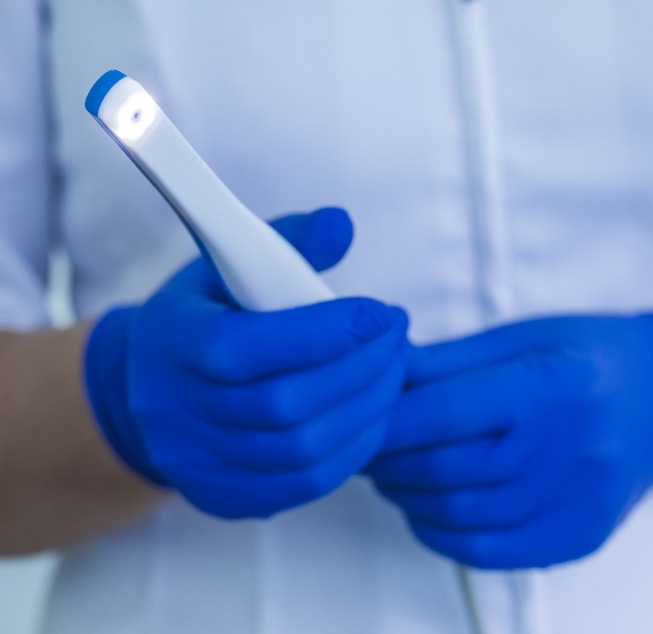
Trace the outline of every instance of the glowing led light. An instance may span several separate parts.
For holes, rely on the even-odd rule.
[[[133,142],[143,137],[148,130],[152,127],[157,117],[157,108],[156,104],[150,95],[144,91],[140,91],[129,96],[116,112],[113,124],[113,131],[117,137],[126,142]]]

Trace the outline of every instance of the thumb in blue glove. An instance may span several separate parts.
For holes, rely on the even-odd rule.
[[[431,548],[470,566],[505,569],[544,566],[579,558],[599,548],[650,486],[653,479],[653,317],[574,317],[545,319],[510,325],[463,340],[413,349],[409,360],[408,387],[394,411],[384,449],[368,470],[382,493],[404,511],[418,539]]]
[[[286,311],[255,313],[236,310],[211,266],[201,259],[184,268],[143,305],[112,310],[100,320],[90,336],[85,359],[85,373],[90,403],[100,426],[113,449],[134,470],[154,482],[173,488],[202,511],[225,518],[266,517],[326,495],[359,471],[379,449],[385,436],[387,413],[401,391],[404,374],[406,315],[400,310],[369,299],[344,299]],[[351,241],[351,224],[343,210],[327,209],[310,214],[285,217],[274,226],[292,241],[317,268],[326,268],[339,260]]]

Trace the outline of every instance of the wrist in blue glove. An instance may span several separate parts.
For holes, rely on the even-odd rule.
[[[175,489],[199,509],[224,518],[265,517],[326,495],[356,473],[374,456],[385,438],[388,411],[400,393],[404,378],[406,316],[404,312],[367,298],[343,299],[285,311],[258,313],[236,311],[214,269],[201,258],[187,266],[141,306],[112,310],[99,321],[90,336],[85,358],[85,374],[90,403],[103,433],[122,460],[149,480]],[[274,224],[319,269],[338,262],[351,241],[351,224],[343,210],[327,209],[310,214],[287,217]]]
[[[411,350],[407,388],[394,411],[384,449],[368,470],[382,493],[404,511],[416,536],[427,546],[461,562],[478,567],[503,569],[546,566],[582,557],[600,547],[653,482],[653,472],[653,317],[577,317],[545,319],[506,326],[471,338]]]

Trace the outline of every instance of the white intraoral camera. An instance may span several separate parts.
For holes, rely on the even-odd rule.
[[[212,260],[236,302],[245,309],[261,311],[278,310],[334,299],[335,295],[297,250],[266,223],[249,211],[223,183],[194,149],[140,84],[116,70],[111,70],[98,79],[88,94],[86,107],[170,204],[192,235],[202,252]]]

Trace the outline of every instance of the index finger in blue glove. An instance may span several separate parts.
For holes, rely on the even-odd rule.
[[[498,485],[440,491],[390,485],[376,485],[384,496],[399,506],[411,520],[429,524],[436,528],[461,532],[476,531],[486,529],[505,529],[522,524],[546,513],[544,509],[558,493],[559,489],[537,473],[529,472]]]
[[[532,386],[541,380],[536,363],[528,370],[524,370],[522,364],[508,363],[413,388],[406,391],[392,412],[389,430],[381,455],[413,448],[421,448],[471,440],[488,435],[508,432],[522,416],[523,408],[530,405],[522,400],[523,394],[532,392]]]
[[[165,307],[154,307],[166,315],[166,320],[149,324],[140,345],[145,347],[151,340],[153,351],[159,347],[162,340],[167,340],[170,349],[182,363],[213,380],[227,384],[247,383],[284,372],[296,371],[331,361],[382,335],[390,330],[403,328],[406,322],[406,314],[400,310],[368,298],[346,298],[288,310],[261,313],[228,310],[222,305],[198,296],[196,301],[186,297],[182,303],[172,292],[163,291],[150,302],[166,303]]]
[[[286,372],[299,371],[334,360],[352,352],[361,346],[384,335],[390,331],[404,332],[407,324],[406,314],[400,309],[366,298],[347,298],[284,311],[264,313],[246,313],[222,312],[216,322],[204,324],[206,337],[198,341],[203,349],[190,352],[197,368],[211,378],[224,383],[245,383]]]
[[[465,442],[449,444],[425,449],[409,450],[378,457],[366,468],[365,473],[373,478],[376,483],[383,486],[409,487],[415,490],[434,491],[445,491],[454,489],[498,484],[516,477],[522,472],[525,463],[532,454],[515,445],[514,434],[501,434],[482,437]]]
[[[394,361],[401,360],[402,378],[405,359],[405,321],[401,312],[395,326],[378,337],[331,361],[294,372],[287,372],[255,381],[236,385],[219,383],[212,378],[199,377],[191,387],[191,393],[198,412],[207,420],[219,421],[220,425],[240,428],[267,429],[278,430],[283,427],[291,427],[303,422],[340,402],[347,400],[376,381]]]
[[[408,359],[407,374],[407,384],[413,385],[440,380],[449,376],[473,371],[489,365],[495,365],[508,362],[525,354],[545,351],[564,341],[574,341],[577,330],[574,326],[576,322],[573,318],[561,317],[526,321],[506,325],[461,339],[424,346],[414,346]]]

